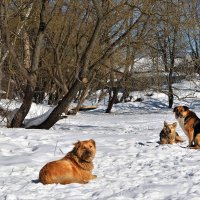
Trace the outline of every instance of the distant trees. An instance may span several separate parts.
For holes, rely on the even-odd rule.
[[[164,73],[168,73],[167,80],[168,92],[167,92],[169,104],[169,108],[172,108],[174,96],[172,84],[173,83],[172,78],[174,70],[175,64],[175,59],[179,57],[181,53],[181,42],[183,42],[182,38],[181,25],[182,10],[179,3],[175,3],[166,1],[166,2],[161,3],[163,4],[158,6],[155,8],[155,18],[154,24],[155,28],[152,32],[154,35],[150,40],[149,46],[155,51],[157,56],[161,61],[161,66],[163,66]]]
[[[157,84],[163,84],[163,81],[159,81],[164,74],[159,72],[164,72],[169,75],[167,75],[166,83],[167,87],[163,91],[160,86],[159,90],[162,91],[168,95],[169,107],[171,109],[173,105],[174,95],[176,96],[173,91],[174,73],[178,75],[185,75],[190,74],[195,71],[198,73],[199,65],[198,60],[198,56],[199,46],[198,39],[199,28],[198,30],[199,22],[199,9],[200,9],[198,1],[194,0],[192,1],[164,1],[161,5],[156,4],[154,11],[154,20],[151,25],[154,29],[149,33],[149,37],[145,43],[150,48],[150,52],[146,54],[149,55],[155,63],[154,64],[154,69],[158,75],[157,77],[158,81]],[[193,63],[190,63],[185,57],[191,56]],[[180,63],[176,63],[177,60]]]
[[[186,45],[185,43],[185,45],[187,50],[190,54],[195,68],[195,73],[196,71],[199,75],[200,73],[200,5],[198,0],[193,0],[191,1],[187,1],[182,4],[183,14],[183,33]]]
[[[191,52],[193,63],[197,72],[199,73],[199,5],[197,0],[188,1],[165,1],[161,4],[158,0],[152,1],[109,1],[105,0],[77,1],[65,0],[51,1],[41,0],[9,1],[1,0],[0,5],[1,14],[0,19],[0,77],[3,83],[6,75],[8,80],[6,91],[11,94],[11,85],[15,92],[14,97],[22,100],[22,105],[12,119],[11,127],[21,127],[33,101],[40,103],[46,99],[50,105],[55,105],[54,109],[45,121],[38,125],[30,128],[40,128],[47,129],[53,126],[59,119],[62,113],[67,111],[72,101],[76,100],[78,103],[74,113],[78,112],[87,95],[98,89],[108,88],[110,96],[106,112],[110,113],[114,103],[127,100],[131,90],[139,86],[152,87],[145,78],[137,77],[138,71],[146,71],[142,69],[134,69],[135,60],[144,57],[152,58],[153,67],[148,69],[159,79],[161,70],[168,74],[167,83],[168,87],[167,92],[169,99],[169,107],[172,107],[174,95],[172,83],[173,72],[177,70],[175,63],[176,58],[185,56],[187,52]],[[121,99],[117,99],[119,91],[123,92]]]

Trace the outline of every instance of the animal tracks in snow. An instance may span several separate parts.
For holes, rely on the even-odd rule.
[[[73,116],[69,119],[59,121],[59,124],[49,131],[43,130],[5,129],[1,131],[0,136],[0,199],[33,199],[44,200],[69,199],[78,200],[82,199],[107,200],[168,200],[183,200],[199,198],[200,194],[199,188],[200,176],[199,164],[200,160],[199,151],[192,150],[187,148],[180,148],[187,146],[187,141],[181,144],[169,145],[160,145],[157,143],[164,119],[171,119],[171,113],[167,112],[163,113],[142,113],[141,116],[138,112],[133,114],[123,115],[106,115],[80,114],[75,117]],[[79,140],[91,139],[96,140],[97,153],[94,162],[94,168],[93,173],[98,177],[87,184],[55,185],[43,185],[32,180],[37,180],[39,171],[45,163],[60,158],[73,147],[73,143]]]

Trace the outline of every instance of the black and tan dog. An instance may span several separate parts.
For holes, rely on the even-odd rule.
[[[90,140],[80,141],[74,144],[74,148],[63,158],[59,160],[53,161],[48,163],[40,170],[39,177],[40,182],[44,184],[49,184],[58,183],[62,184],[79,183],[87,183],[91,180],[97,178],[95,177],[97,176],[92,174],[93,166],[92,160],[94,159],[96,152],[96,148],[95,141],[91,139]]]
[[[195,149],[200,149],[200,120],[194,112],[190,110],[189,109],[187,106],[178,106],[174,108],[173,111],[175,113],[175,117],[179,123],[180,126],[184,132],[187,136],[189,140],[189,147]]]

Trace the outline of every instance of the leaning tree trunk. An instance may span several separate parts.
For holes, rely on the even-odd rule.
[[[76,80],[68,92],[62,99],[51,113],[46,120],[39,125],[37,126],[32,126],[27,128],[44,129],[48,129],[52,127],[60,118],[61,115],[64,110],[68,110],[68,108],[73,99],[76,95],[77,93],[81,88],[83,83],[78,80]]]

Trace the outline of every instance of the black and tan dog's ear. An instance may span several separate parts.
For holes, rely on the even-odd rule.
[[[96,147],[96,142],[92,139],[88,140],[93,143],[94,147]]]
[[[177,111],[177,107],[174,107],[173,112],[175,113]]]
[[[183,106],[185,112],[186,111],[190,109],[186,106]]]

